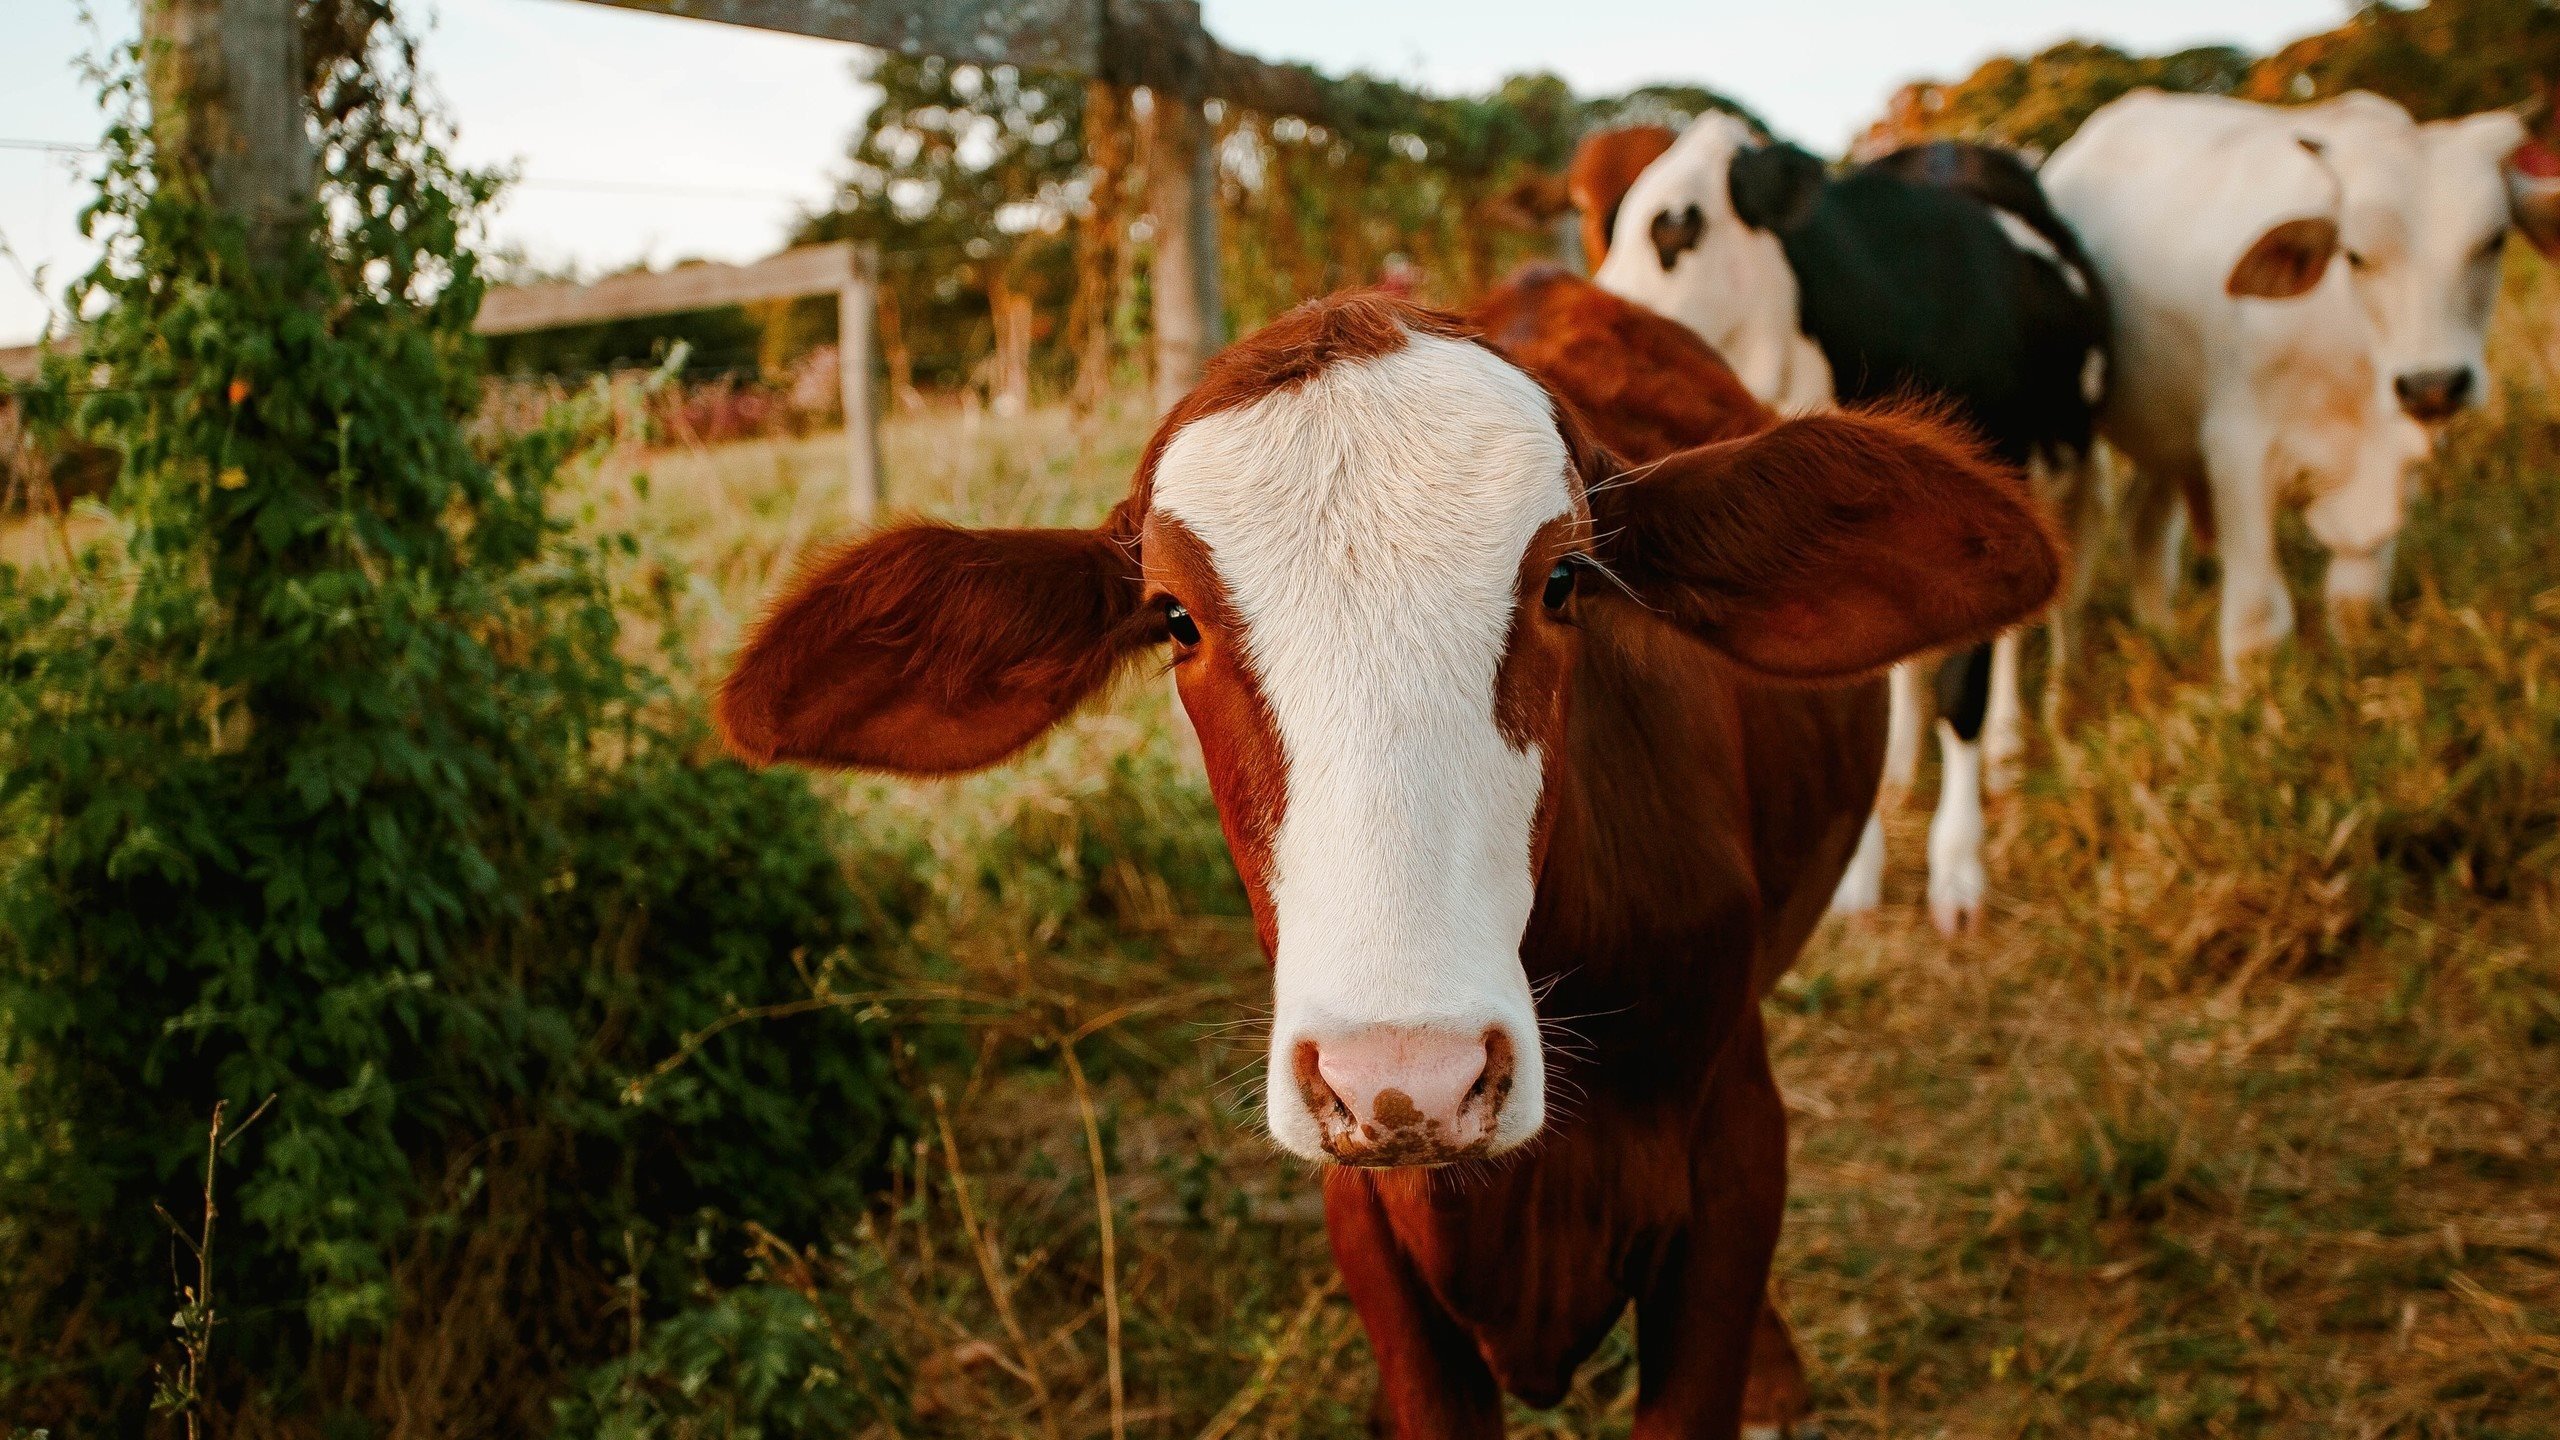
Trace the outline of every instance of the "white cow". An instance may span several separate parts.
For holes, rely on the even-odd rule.
[[[2178,569],[2178,497],[2215,536],[2223,560],[2219,643],[2227,675],[2292,632],[2295,611],[2275,558],[2276,505],[2296,502],[2330,558],[2325,587],[2332,614],[2353,613],[2385,597],[2408,481],[2437,427],[2485,389],[2484,338],[2510,218],[2539,221],[2509,160],[2526,137],[2516,116],[2499,111],[2420,125],[2393,102],[2361,92],[2301,109],[2141,90],[2100,109],[2043,167],[2044,189],[2093,257],[2114,310],[2114,375],[2101,429],[2139,470],[2130,498],[2137,613],[2165,627]]]

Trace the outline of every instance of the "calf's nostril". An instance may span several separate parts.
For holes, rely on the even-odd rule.
[[[1293,1074],[1305,1103],[1321,1125],[1329,1129],[1354,1122],[1349,1107],[1325,1077],[1319,1045],[1312,1041],[1301,1041],[1293,1048],[1291,1056]]]
[[[1515,1056],[1509,1036],[1499,1028],[1487,1029],[1484,1037],[1485,1061],[1483,1069],[1461,1104],[1461,1112],[1482,1105],[1489,1125],[1492,1116],[1498,1115],[1511,1090],[1515,1068]]]

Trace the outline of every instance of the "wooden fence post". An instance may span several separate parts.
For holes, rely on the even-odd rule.
[[[881,463],[873,383],[876,255],[868,245],[854,247],[838,297],[840,390],[849,476],[849,507],[855,524],[867,527],[876,517],[882,505]]]
[[[1163,7],[1178,11],[1177,23],[1158,37],[1168,82],[1152,86],[1147,132],[1147,181],[1154,246],[1152,301],[1158,411],[1166,410],[1197,382],[1207,359],[1225,340],[1219,249],[1214,134],[1203,113],[1212,45],[1199,23],[1197,0],[1170,0]]]
[[[1152,301],[1158,411],[1168,409],[1199,380],[1206,359],[1224,344],[1223,300],[1219,274],[1215,173],[1210,134],[1198,100],[1156,92],[1149,120],[1148,184],[1154,241]]]
[[[299,10],[296,0],[146,0],[143,9],[146,78],[152,106],[152,131],[165,169],[201,177],[213,205],[246,223],[251,256],[262,268],[276,265],[308,223],[314,183],[314,160],[308,135]]]
[[[1079,414],[1089,414],[1101,407],[1111,384],[1113,324],[1125,244],[1123,201],[1132,146],[1130,96],[1107,79],[1087,80],[1082,124],[1086,155],[1095,173],[1088,214],[1080,221],[1076,238],[1076,283],[1066,327],[1067,342],[1077,358],[1072,401]]]

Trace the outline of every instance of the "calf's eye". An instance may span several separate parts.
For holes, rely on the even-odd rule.
[[[1166,606],[1165,614],[1168,631],[1175,643],[1186,648],[1198,645],[1201,639],[1201,632],[1185,606],[1176,603]]]
[[[1546,580],[1541,597],[1544,607],[1551,612],[1560,610],[1573,594],[1576,587],[1577,566],[1570,560],[1560,561],[1554,566]]]

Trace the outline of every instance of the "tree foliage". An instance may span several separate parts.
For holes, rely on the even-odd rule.
[[[1875,155],[1928,138],[1976,139],[2048,153],[2070,137],[2093,111],[2135,88],[2236,95],[2269,103],[2303,103],[2363,88],[2396,100],[2420,120],[2441,119],[2536,99],[2560,72],[2560,19],[2549,0],[2431,0],[2410,8],[2369,0],[2343,26],[2295,41],[2263,59],[2229,47],[2200,47],[2162,56],[2135,56],[2104,44],[2069,40],[2027,57],[1994,56],[1960,82],[1917,81],[1901,88],[1857,146],[1862,155]]]
[[[2254,66],[2243,92],[2251,98],[2278,103],[2325,98],[2362,88],[2402,103],[2418,120],[2444,119],[2531,100],[2560,72],[2560,15],[2547,0],[2434,0],[2410,9],[2370,0],[2344,26],[2291,43]]]
[[[2184,92],[2227,94],[2237,91],[2250,73],[2251,58],[2231,47],[2198,47],[2159,57],[2137,57],[2111,46],[2077,40],[2062,42],[2026,58],[1995,56],[1958,82],[1917,81],[1900,88],[1888,102],[1886,115],[1867,130],[1856,148],[1861,156],[1874,156],[1924,140],[1945,138],[1983,141],[2046,154],[2067,140],[2091,113],[2134,89],[2145,87]]]
[[[1092,179],[1084,152],[1082,81],[1018,69],[872,51],[857,63],[857,78],[880,93],[848,144],[846,173],[835,207],[798,228],[795,244],[852,238],[878,247],[885,304],[919,383],[957,384],[993,343],[987,296],[993,288],[1029,294],[1039,314],[1060,315],[1073,286],[1069,222],[1087,206]],[[832,334],[832,317],[812,308],[796,322],[803,332]]]
[[[0,1416],[130,1434],[175,1307],[171,1260],[210,1202],[221,1209],[210,1302],[219,1387],[161,1398],[191,1412],[305,1425],[331,1413],[520,1432],[572,1373],[611,1354],[620,1319],[673,1313],[740,1217],[801,1234],[873,1164],[897,1117],[870,1032],[843,1009],[712,1041],[663,1081],[626,1094],[626,1082],[738,1007],[792,998],[843,978],[868,930],[831,843],[830,812],[797,780],[713,759],[695,711],[623,637],[616,572],[629,540],[579,541],[548,510],[554,474],[583,444],[575,412],[489,454],[466,438],[481,366],[470,328],[483,288],[466,235],[493,184],[445,164],[441,129],[416,101],[413,49],[379,0],[308,0],[305,34],[321,38],[309,103],[324,167],[306,238],[266,264],[157,130],[131,53],[105,82],[114,119],[91,225],[107,256],[79,289],[83,352],[24,398],[41,420],[124,452],[115,506],[125,543],[52,576],[0,570],[0,859]],[[222,1101],[235,1121],[273,1100],[206,1177],[206,1117]]]

